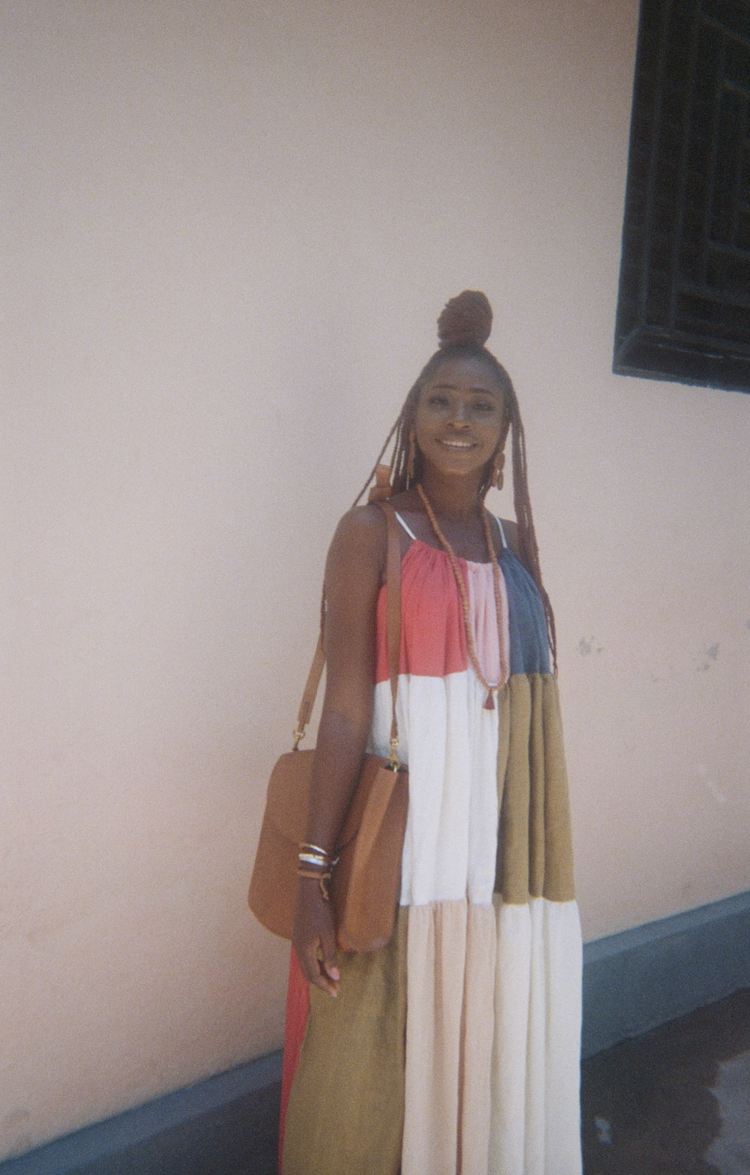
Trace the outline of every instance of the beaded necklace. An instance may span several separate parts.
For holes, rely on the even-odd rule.
[[[455,553],[439,527],[434,511],[420,482],[416,488],[422,501],[435,534],[449,558],[461,600],[469,659],[480,682],[487,691],[487,697],[482,707],[490,711],[495,709],[494,695],[499,687],[488,682],[482,672],[477,655],[470,615],[468,595]],[[482,504],[481,511],[487,546],[493,570],[493,580],[501,664],[501,679],[505,679],[507,667],[503,651],[502,616],[502,599],[500,583],[500,570],[490,529],[488,512]]]

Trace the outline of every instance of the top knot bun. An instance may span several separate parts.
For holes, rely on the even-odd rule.
[[[492,325],[492,309],[486,296],[482,291],[465,290],[447,303],[438,320],[438,336],[440,349],[455,344],[475,344],[483,347],[489,337]]]

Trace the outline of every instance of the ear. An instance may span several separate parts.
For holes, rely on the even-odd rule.
[[[500,490],[503,487],[504,477],[505,454],[501,444],[496,451],[492,461],[492,468],[490,480],[490,485]]]

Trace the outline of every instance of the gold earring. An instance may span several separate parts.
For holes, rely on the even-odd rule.
[[[503,451],[500,451],[494,455],[493,466],[491,480],[490,484],[500,491],[504,483],[504,475],[503,473],[505,461],[505,455]]]
[[[413,481],[416,455],[416,435],[413,425],[410,430],[406,469],[407,481],[410,485]]]

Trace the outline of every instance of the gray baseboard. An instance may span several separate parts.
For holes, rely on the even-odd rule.
[[[585,944],[584,949],[583,1053],[585,1057],[750,986],[750,892]],[[277,1052],[140,1106],[0,1164],[0,1175],[70,1175],[80,1168],[191,1121],[280,1081],[281,1053]]]
[[[750,985],[750,891],[584,945],[583,1015],[583,1057],[590,1056],[619,1042],[712,1003]]]

